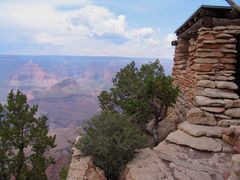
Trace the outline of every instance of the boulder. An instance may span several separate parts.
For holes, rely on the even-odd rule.
[[[193,136],[197,137],[201,136],[214,137],[222,137],[222,133],[225,128],[217,126],[212,126],[196,125],[190,124],[189,122],[185,121],[185,122],[179,125],[178,128],[179,129]]]
[[[231,154],[220,153],[206,152],[198,151],[193,149],[186,146],[181,146],[170,143],[163,141],[157,146],[152,150],[148,148],[138,150],[133,160],[127,164],[125,169],[122,174],[120,179],[123,180],[172,180],[176,179],[181,180],[210,180],[214,179],[223,180],[224,173],[230,171],[230,166]]]
[[[222,151],[222,145],[215,140],[214,138],[206,137],[194,137],[180,130],[178,130],[168,135],[166,141],[180,145],[184,145],[195,149],[203,151],[220,152]]]
[[[229,178],[229,180],[239,180],[240,178],[240,154],[236,154],[232,156],[231,163],[231,174]]]
[[[94,180],[106,180],[106,178],[103,171],[99,168],[94,165],[92,159],[92,157],[88,156],[81,156],[79,157],[73,156],[69,168],[67,178],[67,180],[77,180],[81,179]]]
[[[159,141],[163,141],[170,133],[176,130],[176,123],[179,122],[179,117],[177,115],[173,114],[168,116],[165,119],[159,123],[158,126],[157,130],[158,138]]]
[[[224,89],[229,89],[234,90],[238,89],[238,85],[237,87],[236,83],[232,82],[222,81],[215,81],[216,85],[217,88]]]
[[[235,99],[238,99],[239,97],[236,93],[232,92],[228,92],[217,89],[205,88],[203,92],[204,95],[208,97],[219,98]]]
[[[146,179],[156,180],[160,179],[165,180],[174,180],[174,178],[170,170],[165,164],[157,155],[154,151],[149,148],[145,148],[147,149],[139,149],[135,157],[132,161],[128,163],[124,171],[121,176],[120,180],[148,180]]]
[[[176,124],[180,123],[179,116],[178,116],[173,112],[172,112],[164,119],[162,121],[158,123],[157,132],[159,141],[163,141],[170,133],[176,130]],[[155,123],[155,119],[153,119],[146,125],[146,129],[149,133],[153,135],[154,127]]]
[[[187,112],[186,119],[189,123],[194,124],[200,124],[213,126],[217,124],[216,119],[215,121],[215,116],[212,114],[205,112],[198,108],[192,108],[191,110]]]
[[[92,158],[88,156],[84,156],[86,157],[82,157],[79,159],[72,158],[68,173],[67,180],[77,180],[81,179],[94,180],[106,180],[106,178],[103,171],[95,166],[92,161]]]
[[[195,150],[186,146],[181,146],[164,141],[154,148],[154,150],[160,158],[166,162],[170,167],[172,172],[175,177],[174,179],[187,180],[203,180],[212,179],[223,180],[223,176],[225,172],[229,172],[230,166],[231,154],[219,153],[210,152],[206,152]]]
[[[234,125],[240,125],[240,120],[234,119],[223,119],[218,122],[218,126],[223,127],[228,127]]]
[[[240,108],[230,108],[232,109],[227,109],[225,112],[226,115],[234,118],[240,118]]]
[[[215,82],[214,81],[206,80],[200,80],[199,82],[198,80],[197,86],[204,87],[215,88]]]

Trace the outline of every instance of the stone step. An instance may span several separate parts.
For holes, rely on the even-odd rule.
[[[224,146],[215,139],[210,137],[204,137],[206,136],[200,137],[195,137],[188,134],[183,131],[179,130],[178,130],[174,132],[168,135],[169,136],[165,139],[169,142],[190,147],[201,151],[220,152],[222,151],[223,147]]]
[[[222,133],[223,129],[227,129],[226,128],[217,126],[212,126],[198,125],[190,124],[190,123],[186,121],[184,122],[178,126],[178,130],[179,129],[189,134],[190,135],[197,137],[203,136],[212,137],[222,137]]]

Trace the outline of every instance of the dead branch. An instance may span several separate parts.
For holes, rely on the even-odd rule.
[[[225,0],[233,9],[239,11],[240,13],[240,5],[239,5],[233,0]]]

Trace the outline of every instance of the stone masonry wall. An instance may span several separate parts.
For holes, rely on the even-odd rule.
[[[193,44],[186,40],[182,39],[178,39],[178,45],[176,46],[174,60],[173,74],[174,82],[179,86],[184,99],[190,104],[194,102],[194,96],[193,92],[195,88],[196,90],[196,80],[190,67],[191,66],[190,59],[191,52],[188,50],[192,49]]]
[[[239,87],[234,83],[236,70],[237,54],[236,44],[237,44],[236,36],[240,34],[240,26],[219,26],[211,28],[200,28],[196,39],[186,40],[178,38],[178,44],[175,51],[173,74],[174,82],[179,85],[181,90],[187,101],[189,103],[205,112],[212,114],[215,118],[219,125],[229,125],[230,122],[240,122],[240,100],[236,91]]]

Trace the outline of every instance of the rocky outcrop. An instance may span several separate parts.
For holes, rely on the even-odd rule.
[[[80,151],[74,147],[73,149],[73,153],[71,163],[68,172],[67,180],[106,180],[106,178],[104,174],[104,171],[97,167],[93,164],[93,161],[91,156],[87,156],[85,155]],[[77,143],[80,138],[80,136],[76,138],[76,141]]]
[[[154,151],[149,148],[145,148],[147,149],[142,149],[138,151],[135,158],[127,165],[120,179],[123,180],[144,180],[149,179],[155,180],[159,179],[166,180],[173,180],[173,177],[171,171],[165,164],[158,156]]]
[[[232,126],[228,129],[225,129],[223,132],[223,140],[227,143],[232,146],[234,151],[238,153],[240,153],[240,126]]]
[[[223,180],[225,173],[230,171],[230,163],[231,155],[225,153],[203,152],[190,148],[186,146],[181,146],[163,141],[156,147],[152,150],[148,148],[139,150],[134,159],[127,165],[125,170],[122,175],[121,180],[144,180],[148,179],[155,180],[173,180],[177,179],[182,180],[210,180],[214,179]]]
[[[79,158],[73,157],[73,158],[70,165],[68,174],[67,179],[68,180],[106,180],[104,173],[104,172],[95,166],[92,161],[92,158],[88,156],[84,156]]]
[[[228,180],[239,180],[240,178],[240,154],[235,154],[237,155],[233,155],[231,161],[231,174]]]
[[[202,125],[198,125],[202,118],[198,116],[200,119],[195,119],[196,124],[192,124],[187,121],[184,122],[178,126],[178,130],[171,133],[167,136],[167,138],[152,150],[150,148],[139,150],[135,157],[131,162],[127,164],[125,171],[122,175],[121,180],[144,179],[153,179],[160,180],[164,179],[195,180],[211,180],[215,179],[220,180],[226,179],[226,176],[230,174],[231,158],[233,152],[232,147],[223,141],[222,140],[225,131],[229,131],[230,128],[216,126]]]

